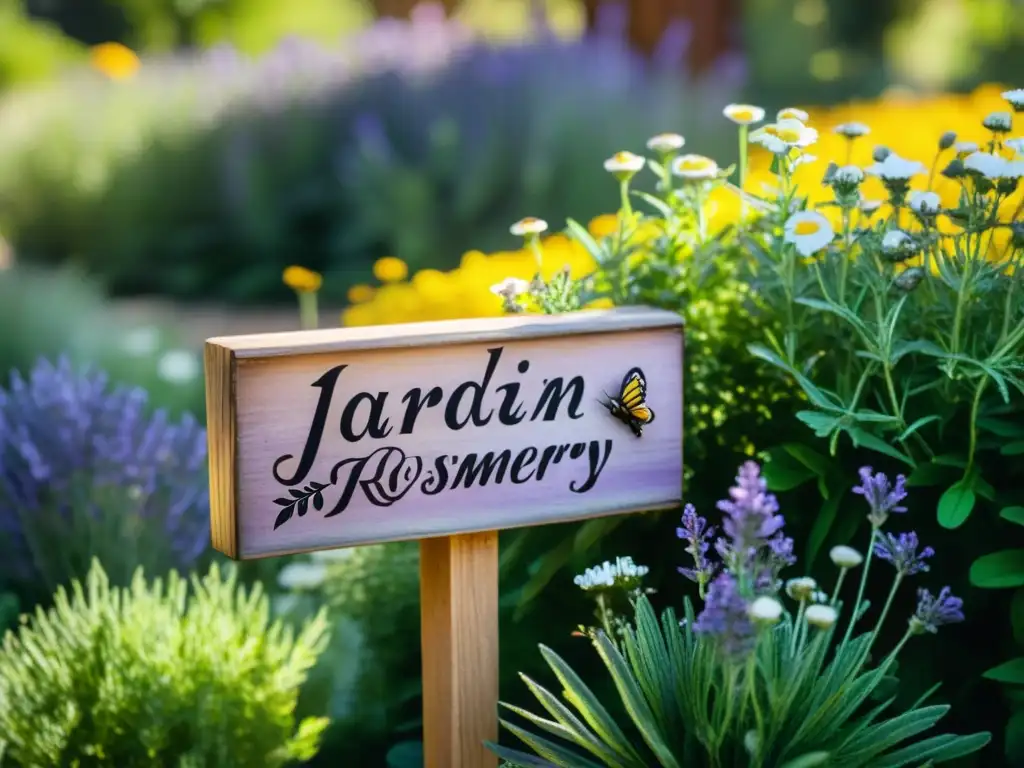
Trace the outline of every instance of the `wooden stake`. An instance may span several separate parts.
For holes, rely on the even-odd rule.
[[[497,758],[484,745],[483,741],[498,741],[498,531],[421,539],[421,637],[423,676],[423,708],[425,768],[497,768]]]

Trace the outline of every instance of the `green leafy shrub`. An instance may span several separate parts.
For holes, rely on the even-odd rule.
[[[936,595],[919,588],[917,606],[894,649],[878,651],[877,639],[901,583],[927,569],[931,548],[921,548],[914,533],[894,535],[883,529],[890,518],[903,516],[904,487],[866,469],[857,490],[866,500],[873,535],[867,557],[847,546],[837,547],[831,555],[840,572],[830,597],[809,577],[790,579],[783,590],[782,572],[797,562],[775,497],[768,493],[756,462],[742,466],[727,500],[720,502],[722,536],[688,504],[678,532],[692,561],[680,572],[698,585],[703,607],[698,614],[687,599],[681,622],[670,608],[659,619],[642,587],[647,570],[626,558],[594,568],[575,579],[581,588],[597,596],[600,628],[580,628],[591,640],[613,681],[620,700],[607,706],[559,655],[542,645],[541,652],[562,687],[565,703],[538,683],[523,677],[548,716],[510,708],[545,735],[505,721],[505,726],[544,760],[498,746],[493,749],[516,765],[567,768],[709,766],[879,768],[945,763],[977,752],[989,742],[991,734],[922,736],[948,712],[949,706],[923,704],[927,696],[907,706],[896,706],[896,660],[914,638],[963,620],[962,602],[945,588]],[[855,635],[856,625],[870,607],[861,600],[872,560],[887,561],[895,570],[889,597],[875,625]],[[610,596],[626,593],[635,611],[635,624],[614,613]],[[860,586],[852,603],[843,598],[843,577],[860,567]],[[846,604],[846,629],[840,636],[839,619]]]
[[[53,264],[73,259],[120,293],[160,293],[248,300],[286,298],[280,271],[297,260],[329,277],[325,298],[340,303],[349,284],[367,279],[377,256],[398,255],[414,266],[454,266],[469,242],[482,249],[497,246],[507,237],[504,222],[532,209],[583,215],[602,213],[615,196],[600,186],[597,158],[673,124],[695,140],[716,141],[700,122],[702,95],[710,88],[721,94],[735,85],[725,72],[682,81],[673,60],[660,67],[644,64],[617,40],[602,36],[567,43],[548,35],[516,46],[478,43],[457,23],[421,17],[408,24],[385,19],[334,50],[291,39],[253,62],[229,48],[217,48],[190,59],[147,62],[133,82],[108,82],[79,73],[41,92],[15,95],[0,105],[0,223],[23,259]]]
[[[97,561],[83,582],[75,581],[69,590],[58,589],[52,609],[40,610],[6,635],[0,660],[0,732],[7,764],[29,768],[62,765],[219,767],[278,766],[315,755],[326,720],[314,718],[297,723],[294,713],[298,690],[327,641],[322,614],[296,634],[282,623],[269,621],[269,602],[258,585],[249,590],[239,586],[232,568],[224,575],[215,564],[204,577],[186,580],[175,572],[147,583],[140,568],[129,588],[112,588]]]

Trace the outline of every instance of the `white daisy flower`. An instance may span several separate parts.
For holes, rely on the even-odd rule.
[[[1009,112],[1001,111],[997,111],[991,113],[984,118],[982,122],[984,127],[994,132],[1009,132],[1012,127],[1012,116]]]
[[[616,175],[626,175],[631,176],[641,170],[646,165],[646,160],[642,157],[627,151],[621,151],[604,161],[604,166],[605,170]]]
[[[178,349],[169,351],[162,355],[157,364],[157,372],[159,377],[165,381],[176,384],[183,384],[195,380],[201,373],[201,365],[196,355],[189,351]]]
[[[647,148],[654,152],[661,154],[667,154],[671,152],[677,151],[685,145],[685,139],[682,135],[675,133],[660,133],[650,138],[646,144]]]
[[[836,609],[830,606],[821,604],[808,606],[804,615],[808,624],[819,629],[828,629],[835,625],[838,618],[838,613]]]
[[[883,251],[890,253],[894,253],[902,250],[908,247],[912,240],[911,236],[899,229],[893,229],[886,232],[881,243]]]
[[[791,168],[794,169],[802,165],[815,162],[818,160],[817,156],[809,154],[802,154],[791,160]]]
[[[886,181],[907,181],[915,175],[924,173],[926,169],[920,161],[908,160],[900,157],[892,151],[883,161],[874,163],[866,169],[867,173],[877,176]]]
[[[763,120],[765,116],[765,109],[756,106],[744,104],[729,104],[724,108],[723,113],[726,118],[739,125],[749,125]]]
[[[1005,140],[1004,144],[1008,147],[1014,150],[1017,155],[1021,155],[1024,154],[1024,137],[1018,137]]]
[[[775,123],[764,126],[751,133],[749,140],[776,154],[782,154],[793,148],[801,148],[809,146],[817,141],[818,131],[805,125],[801,121],[794,119],[785,119]]]
[[[834,546],[830,551],[830,558],[837,567],[849,569],[857,567],[862,564],[864,557],[859,551],[851,547],[843,545]]]
[[[808,257],[829,245],[834,237],[834,231],[828,219],[820,213],[813,211],[803,211],[794,214],[786,221],[784,229],[784,240],[795,245],[797,251],[803,256]]]
[[[838,125],[833,129],[834,133],[852,139],[870,134],[870,127],[863,123],[857,122],[849,122]]]
[[[1020,111],[1024,110],[1024,89],[1018,88],[1001,93],[1002,98],[1008,102],[1012,106],[1015,111]]]
[[[499,283],[491,286],[490,290],[493,294],[505,298],[514,299],[528,293],[530,289],[530,283],[525,280],[513,277],[509,277]]]
[[[716,177],[719,170],[717,163],[710,158],[701,155],[687,154],[676,158],[672,164],[672,172],[676,175],[689,180],[708,180]]]
[[[979,150],[979,146],[976,142],[968,141],[964,141],[960,142],[956,142],[953,146],[954,150],[959,154],[970,154]]]
[[[327,570],[325,565],[321,563],[294,562],[282,569],[278,576],[278,583],[282,588],[292,590],[314,589],[320,586],[325,580]]]
[[[852,165],[848,165],[839,168],[835,171],[832,177],[832,181],[834,184],[854,186],[863,182],[864,178],[864,172],[860,167]]]
[[[762,596],[755,599],[750,605],[748,609],[749,616],[756,622],[760,623],[771,624],[777,623],[781,618],[783,611],[783,606],[777,599],[767,596]]]
[[[809,598],[817,588],[817,583],[812,577],[800,577],[787,580],[785,587],[787,595],[792,598],[798,600],[805,600]]]
[[[790,120],[796,120],[805,123],[809,121],[809,115],[806,111],[792,107],[781,109],[777,114],[777,121]]]
[[[973,153],[964,159],[964,166],[967,170],[976,172],[989,179],[995,179],[1004,178],[1008,170],[1008,163],[1006,159],[998,155],[979,151]]]
[[[541,219],[533,217],[525,217],[514,224],[509,228],[512,235],[523,237],[530,235],[538,235],[546,231],[549,228],[547,222]]]
[[[599,566],[587,568],[584,573],[574,577],[574,583],[583,590],[607,589],[618,586],[627,588],[636,586],[639,582],[649,571],[649,567],[635,564],[631,557],[618,557],[614,564],[607,560]]]
[[[936,193],[928,191],[919,191],[915,190],[910,192],[908,198],[908,203],[912,210],[921,215],[933,215],[938,213],[941,209],[941,197]]]

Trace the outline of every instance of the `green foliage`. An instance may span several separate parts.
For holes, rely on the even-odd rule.
[[[84,47],[63,36],[59,29],[49,24],[28,18],[23,9],[20,0],[0,0],[0,92],[17,85],[40,82],[57,74],[60,67],[82,61],[85,55]]]
[[[944,734],[920,738],[947,713],[949,706],[915,703],[899,711],[882,687],[893,671],[894,655],[887,655],[876,668],[864,668],[873,634],[865,634],[829,653],[832,630],[817,632],[804,644],[805,630],[787,620],[762,636],[754,655],[744,664],[725,663],[694,631],[694,609],[687,602],[682,623],[670,608],[659,619],[646,596],[636,603],[635,625],[627,627],[620,640],[597,630],[592,641],[619,693],[617,702],[601,701],[586,683],[556,653],[541,645],[541,652],[562,689],[565,703],[537,682],[523,678],[547,713],[544,717],[519,708],[510,708],[545,735],[504,720],[504,725],[544,760],[540,761],[507,748],[494,746],[495,752],[516,765],[568,768],[619,766],[626,768],[741,765],[789,767],[827,765],[836,768],[881,768],[944,763],[978,751],[990,741],[989,733],[960,736]]]
[[[7,764],[29,768],[78,765],[210,767],[279,766],[315,755],[326,720],[313,718],[297,722],[294,711],[299,688],[326,643],[324,616],[308,623],[297,635],[282,623],[269,621],[269,604],[258,584],[250,590],[239,586],[233,568],[223,574],[215,564],[203,578],[184,579],[175,572],[147,583],[140,568],[129,588],[112,588],[97,561],[83,582],[74,582],[70,590],[59,589],[50,610],[39,609],[5,637],[0,663],[0,733],[5,744]]]

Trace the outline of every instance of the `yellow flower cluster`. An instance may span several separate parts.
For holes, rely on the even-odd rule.
[[[991,135],[981,124],[981,117],[991,112],[1006,111],[1007,104],[1000,94],[1006,88],[987,84],[971,94],[928,97],[893,94],[872,102],[855,102],[831,109],[810,110],[809,120],[820,132],[812,150],[819,160],[799,166],[792,177],[812,204],[832,199],[833,192],[820,182],[828,161],[868,167],[874,146],[883,145],[902,157],[919,161],[930,167],[937,152],[939,137],[950,130],[957,134],[957,142],[975,142],[983,147]],[[384,284],[377,288],[366,285],[355,285],[349,292],[350,307],[342,313],[342,324],[351,326],[501,315],[501,299],[490,292],[489,287],[510,277],[528,280],[536,273],[535,255],[527,243],[522,248],[488,254],[473,250],[464,255],[459,266],[445,273],[434,269],[421,270],[406,281],[407,266],[394,256],[380,260],[374,267],[374,276]],[[595,265],[581,245],[558,233],[541,239],[545,278],[567,265],[574,277],[588,274]],[[714,192],[709,205],[709,229],[714,232],[741,215],[740,198],[726,187]],[[753,194],[763,194],[765,185],[774,186],[776,179],[770,172],[771,154],[753,146],[745,188]],[[959,185],[937,173],[955,154],[949,150],[936,166],[933,187],[946,206],[956,206]],[[596,217],[587,228],[597,238],[618,229],[617,215],[611,214]],[[880,179],[868,176],[861,188],[866,199],[884,201],[887,196]],[[867,125],[871,133],[852,141],[834,129],[853,123]],[[838,210],[826,207],[821,211],[838,225]],[[1005,203],[1007,213],[1021,201],[1020,192]],[[922,190],[929,180],[922,175],[911,187]],[[992,247],[1001,251],[1004,233],[999,233]]]
[[[90,58],[92,67],[113,80],[124,80],[133,76],[140,69],[140,61],[136,53],[121,43],[113,42],[108,42],[94,46],[90,51]]]

